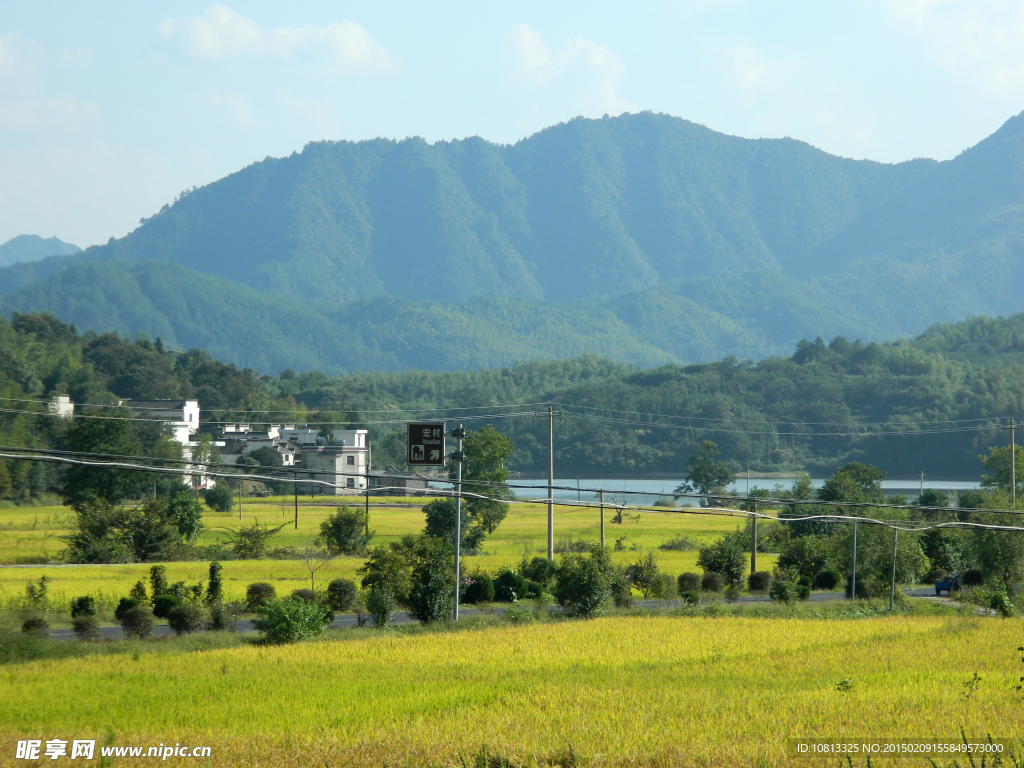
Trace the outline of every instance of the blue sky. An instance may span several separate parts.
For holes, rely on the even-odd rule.
[[[39,0],[0,8],[0,243],[22,232],[53,236],[84,246],[123,235],[185,188],[201,186],[267,156],[289,155],[311,140],[420,136],[432,141],[478,135],[497,142],[512,142],[568,118],[647,110],[670,113],[727,133],[753,138],[792,136],[839,155],[893,162],[922,156],[946,159],[981,140],[1024,107],[1024,2],[945,0],[665,0],[661,2],[328,2],[128,2],[80,3]]]

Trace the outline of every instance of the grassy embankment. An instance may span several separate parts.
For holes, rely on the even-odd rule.
[[[483,746],[527,762],[574,749],[584,765],[744,766],[839,765],[839,760],[786,760],[785,738],[958,738],[961,727],[969,736],[1024,737],[1021,696],[1011,688],[1019,673],[1020,621],[964,616],[897,616],[849,620],[636,616],[518,626],[491,626],[468,632],[389,632],[353,630],[316,642],[274,648],[231,640],[234,647],[218,648],[191,640],[176,654],[158,641],[133,646],[132,652],[0,666],[0,738],[12,748],[0,751],[0,765],[12,760],[15,738],[93,738],[116,745],[175,743],[213,747],[212,765],[458,765],[458,756],[475,754]],[[968,699],[963,685],[976,671],[982,680]],[[903,759],[892,764],[910,767],[925,762]],[[849,680],[849,690],[836,690],[841,680]]]
[[[51,601],[63,605],[75,596],[90,594],[109,604],[127,593],[137,580],[148,581],[149,564],[102,566],[64,566],[42,565],[20,568],[0,568],[0,607],[24,595],[25,582],[49,575]],[[606,510],[606,540],[610,549],[623,536],[623,550],[611,552],[615,562],[635,562],[642,553],[678,536],[685,536],[700,544],[712,541],[742,525],[742,519],[649,512],[639,514],[639,521],[628,515],[622,524],[612,524],[610,510]],[[44,553],[55,560],[64,545],[58,537],[66,533],[71,513],[63,507],[0,508],[0,564],[44,560]],[[486,541],[482,555],[464,558],[464,573],[481,569],[494,575],[500,567],[515,565],[525,553],[532,557],[546,553],[546,507],[536,504],[515,504],[500,527]],[[293,510],[290,499],[246,500],[243,505],[243,524],[250,525],[255,518],[264,524],[289,523],[274,541],[274,546],[297,549],[311,544],[319,531],[320,522],[335,510],[332,506],[299,505],[299,530],[292,528]],[[308,573],[300,559],[267,559],[254,561],[224,561],[223,575],[226,600],[240,600],[249,582],[266,581],[275,585],[280,595],[309,585]],[[377,532],[373,543],[385,543],[422,530],[424,517],[419,507],[371,508],[371,529]],[[556,506],[556,542],[568,539],[598,541],[600,536],[598,510]],[[225,530],[239,527],[237,512],[221,514],[208,512],[203,516],[206,527],[198,543],[205,544],[226,540]],[[697,551],[655,551],[662,570],[673,575],[686,571],[696,571]],[[340,556],[317,573],[318,584],[340,577],[354,578],[364,558]],[[192,583],[208,576],[206,562],[166,563],[169,580]],[[758,567],[770,569],[775,557],[761,553]]]

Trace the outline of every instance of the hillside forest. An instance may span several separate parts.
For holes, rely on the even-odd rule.
[[[472,431],[490,423],[515,442],[507,467],[515,473],[541,475],[546,461],[546,419],[536,417],[550,402],[561,415],[555,422],[555,472],[586,477],[683,477],[687,461],[703,440],[714,440],[731,470],[828,472],[852,460],[883,467],[891,477],[911,477],[924,470],[930,478],[976,478],[984,471],[979,457],[1008,438],[998,427],[1020,410],[1024,393],[1024,315],[935,326],[917,338],[897,342],[865,344],[840,338],[799,342],[792,355],[748,363],[729,358],[710,364],[639,369],[594,356],[473,371],[352,374],[332,377],[317,371],[297,373],[289,369],[275,377],[220,362],[201,350],[179,352],[166,349],[160,339],[80,332],[49,315],[19,314],[0,321],[0,439],[5,446],[60,446],[62,425],[45,413],[45,399],[66,392],[78,404],[115,406],[119,398],[198,398],[208,434],[217,434],[217,422],[344,424],[371,430],[374,467],[404,466],[404,420],[428,417],[462,421]],[[0,461],[0,496],[25,502],[46,492],[45,468],[28,462]],[[151,456],[167,448],[154,424],[134,423],[139,449]]]

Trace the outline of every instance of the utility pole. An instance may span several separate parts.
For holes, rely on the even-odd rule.
[[[457,464],[456,489],[456,507],[454,541],[454,570],[455,580],[453,614],[453,620],[457,621],[459,617],[460,560],[461,538],[461,486],[463,454],[462,449],[462,442],[466,432],[461,424],[453,430],[451,435],[457,439],[457,451],[450,456]]]
[[[857,556],[857,522],[853,522],[853,563],[851,581],[851,599],[856,600],[856,578]]]
[[[294,500],[294,525],[296,531],[298,527],[298,498],[297,473],[293,471],[293,478],[296,482],[293,483]]]
[[[599,493],[600,493],[600,541],[602,549],[605,548],[605,528],[604,505],[604,492],[602,488]]]
[[[548,494],[547,513],[548,529],[547,556],[549,561],[553,561],[553,467],[553,412],[551,404],[548,404]]]
[[[756,557],[757,549],[757,518],[756,514],[751,514],[752,528],[752,542],[750,560],[750,573],[752,574],[757,571],[757,561]]]
[[[239,517],[239,521],[243,520],[242,519],[242,483],[245,481],[240,481],[238,489],[238,497]]]
[[[921,471],[920,476],[920,487],[919,504],[920,502],[920,497],[923,496],[924,490],[924,477],[925,475],[923,471]]]
[[[750,491],[750,487],[749,480],[750,480],[749,467],[746,470],[746,490],[745,494],[748,498]]]
[[[1015,420],[1011,416],[1009,426],[999,428],[1001,429],[1008,429],[1010,434],[1010,445],[1011,451],[1010,458],[1011,500],[1013,509],[1016,509],[1016,489],[1015,466]]]
[[[893,529],[893,544],[892,567],[891,585],[890,594],[889,610],[893,611],[895,588],[896,566],[897,544],[898,528],[894,526]]]
[[[365,496],[365,511],[364,515],[365,523],[365,535],[368,536],[369,534],[369,497],[370,493],[369,484],[369,477],[367,477],[367,486]]]

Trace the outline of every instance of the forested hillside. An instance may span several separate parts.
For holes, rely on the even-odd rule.
[[[116,398],[198,397],[205,421],[351,423],[371,429],[376,466],[401,465],[404,456],[402,420],[425,416],[462,420],[472,429],[491,422],[517,443],[509,465],[516,471],[541,473],[546,465],[546,420],[525,414],[552,403],[564,414],[555,427],[558,472],[594,476],[679,475],[700,440],[713,439],[734,469],[828,471],[848,460],[862,460],[907,477],[923,470],[931,477],[977,477],[982,470],[977,456],[1007,438],[996,427],[1010,416],[1024,415],[1024,315],[937,327],[911,341],[865,345],[840,338],[800,342],[794,354],[753,363],[731,359],[695,366],[667,365],[645,370],[593,356],[464,372],[327,375],[317,371],[267,376],[225,365],[198,349],[183,353],[167,350],[160,339],[84,335],[48,316],[16,315],[12,322],[0,322],[0,395],[5,401],[0,438],[6,445],[50,445],[60,440],[60,427],[51,416],[33,415],[51,394],[68,393],[78,403],[114,403]],[[0,495],[30,494],[27,464],[11,463],[1,470]]]
[[[593,353],[641,366],[708,361],[727,355],[757,358],[790,350],[799,339],[819,335],[877,340],[912,335],[935,323],[1020,312],[1024,269],[1024,115],[1013,118],[992,136],[948,162],[920,160],[892,165],[834,157],[796,140],[741,140],[671,116],[646,113],[601,120],[575,119],[504,147],[478,138],[429,144],[419,139],[315,143],[286,158],[268,158],[205,187],[188,191],[124,237],[85,252],[0,269],[5,311],[48,310],[83,327],[160,334],[176,346],[202,345],[230,362],[269,371],[314,366],[331,371],[472,368]],[[509,306],[527,322],[502,333]]]

